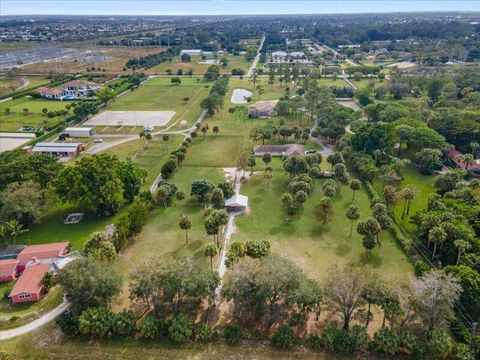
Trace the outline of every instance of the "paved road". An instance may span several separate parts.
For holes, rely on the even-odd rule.
[[[263,46],[265,40],[265,36],[263,36],[261,42],[261,43],[258,49],[257,54],[254,59],[251,66],[248,71],[247,73],[247,77],[251,77],[253,74],[254,70],[255,70],[261,55],[260,52]]]
[[[65,300],[58,306],[50,312],[43,315],[37,319],[27,324],[11,330],[0,331],[0,341],[6,340],[15,337],[22,335],[35,330],[55,319],[59,316],[65,311],[66,311],[69,305]]]
[[[95,144],[84,152],[87,154],[96,154],[100,152],[104,151],[110,148],[139,138],[139,136],[137,135],[122,135],[120,140],[106,142]],[[102,135],[102,137],[108,137],[103,135]]]

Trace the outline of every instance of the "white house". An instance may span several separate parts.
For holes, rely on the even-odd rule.
[[[64,94],[63,90],[59,89],[53,89],[46,87],[40,87],[34,91],[38,93],[39,95],[47,99],[63,100]]]
[[[90,81],[80,80],[73,80],[62,84],[62,88],[65,98],[71,98],[75,99],[81,97],[93,95],[93,94],[102,87],[100,85]]]
[[[275,63],[281,63],[285,61],[287,57],[287,53],[283,51],[274,51],[276,52],[272,52],[271,61]]]
[[[289,57],[290,57],[294,59],[302,59],[306,58],[306,56],[304,52],[291,52],[289,53]]]

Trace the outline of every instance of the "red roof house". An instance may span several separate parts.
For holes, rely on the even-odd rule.
[[[464,170],[466,170],[467,168],[467,164],[459,159],[459,156],[463,156],[463,153],[455,149],[448,150],[447,157],[460,168]],[[476,162],[475,164],[472,164],[468,166],[468,170],[470,172],[474,175],[480,175],[480,163]]]
[[[39,261],[43,260],[54,259],[61,255],[63,255],[67,253],[69,249],[69,242],[57,242],[59,243],[42,244],[38,245],[34,245],[28,246],[19,253],[17,257],[19,261],[18,267],[19,271],[22,271],[27,263],[34,258],[38,259]]]
[[[30,266],[26,267],[22,274],[16,282],[10,294],[13,303],[19,303],[36,301],[40,300],[44,292],[43,280],[45,273],[49,271],[51,265],[47,264],[37,263]]]
[[[19,261],[20,260],[14,259],[7,259],[3,260],[0,260],[0,282],[7,282],[15,279],[17,275],[17,268]]]

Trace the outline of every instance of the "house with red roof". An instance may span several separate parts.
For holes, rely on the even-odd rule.
[[[477,160],[474,164],[467,165],[465,162],[461,161],[461,156],[463,156],[463,153],[455,149],[452,149],[447,152],[447,157],[458,167],[471,173],[472,175],[476,176],[480,176],[480,161]]]
[[[0,260],[0,282],[8,282],[13,280],[16,279],[18,271],[17,267],[18,267],[19,260],[15,259],[3,259],[5,260]]]
[[[40,300],[45,292],[43,281],[45,274],[50,270],[50,264],[43,264],[39,262],[35,262],[35,263],[26,267],[22,274],[16,282],[9,296],[14,304],[19,303],[36,301]]]
[[[32,245],[28,246],[19,253],[17,257],[18,262],[18,271],[20,272],[24,270],[27,263],[33,259],[37,259],[40,263],[51,263],[53,259],[54,259],[69,252],[69,242],[60,242],[56,243],[42,244],[36,245]]]

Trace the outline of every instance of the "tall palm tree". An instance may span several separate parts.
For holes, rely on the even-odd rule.
[[[454,244],[457,249],[458,253],[456,264],[457,265],[460,263],[461,257],[466,251],[470,249],[471,245],[468,241],[461,239],[454,241]]]
[[[218,248],[215,243],[210,243],[206,245],[204,249],[204,255],[210,258],[210,265],[212,272],[213,270],[213,257],[215,257],[218,253]]]
[[[346,212],[346,216],[351,222],[350,233],[349,238],[351,238],[353,229],[354,221],[358,220],[360,217],[360,212],[358,206],[354,205],[349,205]]]
[[[434,248],[432,256],[432,259],[436,258],[435,257],[437,246],[439,244],[443,244],[446,239],[447,235],[445,231],[442,227],[438,226],[434,226],[436,227],[431,228],[428,234],[428,238],[429,242],[433,242],[434,244]]]
[[[24,229],[22,224],[21,224],[18,220],[14,219],[9,221],[5,224],[8,226],[10,232],[10,236],[12,236],[14,246],[16,246],[16,237],[19,235],[28,231],[28,229]]]
[[[414,199],[417,192],[418,191],[416,187],[412,185],[408,185],[403,189],[402,193],[405,203],[404,209],[402,215],[402,219],[404,219],[406,215],[408,216],[409,214],[411,202]]]
[[[187,245],[188,243],[188,230],[191,229],[192,225],[192,222],[189,216],[185,215],[182,215],[179,219],[179,227],[183,230],[185,231],[185,239]]]

